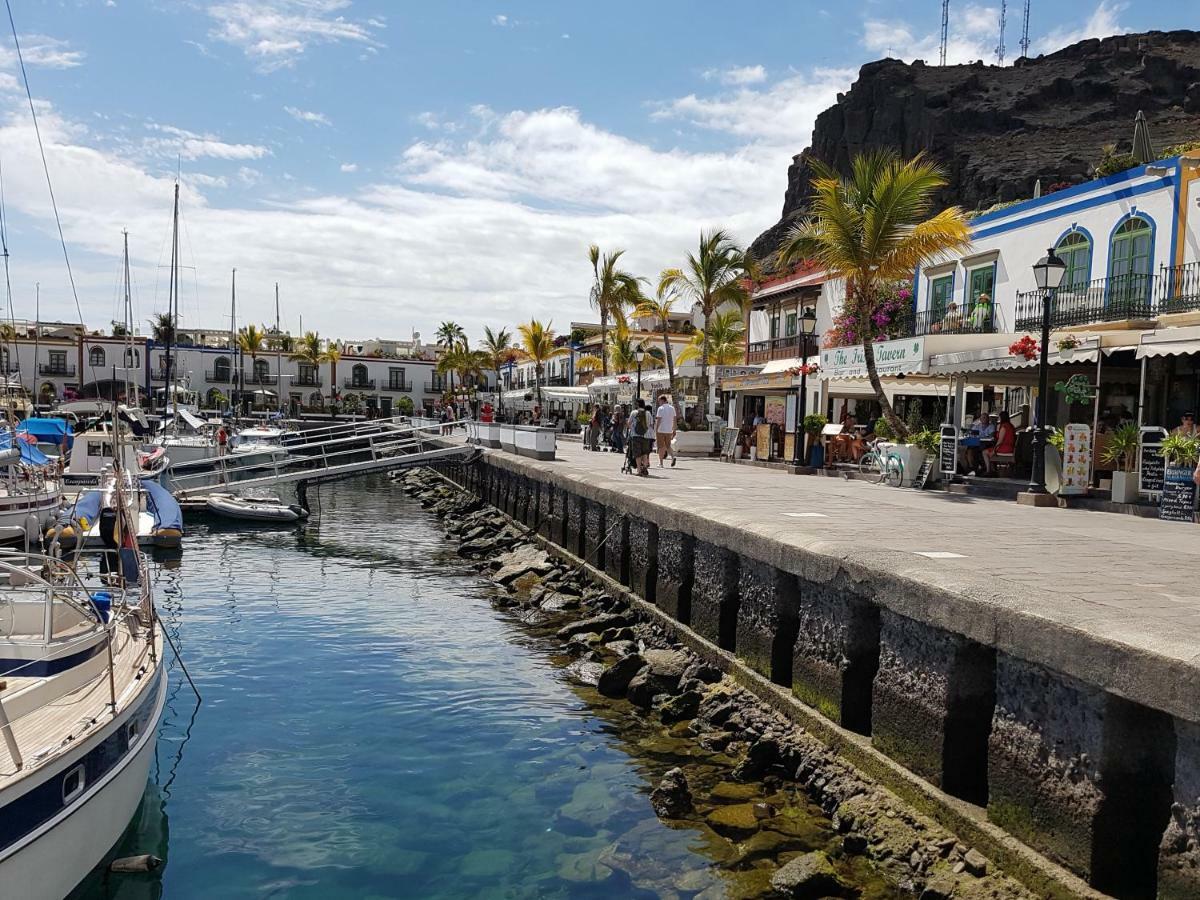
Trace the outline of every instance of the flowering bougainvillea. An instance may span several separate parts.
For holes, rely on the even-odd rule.
[[[618,383],[623,384],[629,384],[632,380],[631,376],[627,375],[622,375],[618,377]]]
[[[816,375],[820,370],[820,366],[815,363],[808,363],[798,366],[792,367],[787,370],[787,374],[794,377],[802,375]]]
[[[1017,356],[1021,356],[1028,361],[1035,359],[1040,351],[1039,345],[1035,339],[1028,335],[1026,335],[1021,338],[1010,345],[1009,350],[1010,355]]]
[[[907,287],[896,287],[884,294],[869,315],[865,323],[861,323],[854,312],[844,312],[833,319],[832,327],[824,334],[823,347],[830,348],[859,344],[868,340],[878,342],[905,336],[908,332],[912,302],[912,290]]]

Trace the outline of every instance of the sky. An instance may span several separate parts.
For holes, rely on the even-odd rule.
[[[433,337],[440,321],[456,320],[471,334],[537,317],[564,331],[572,320],[590,320],[588,244],[625,248],[627,268],[644,277],[681,263],[703,229],[723,226],[746,244],[779,218],[789,160],[809,143],[815,116],[851,85],[861,64],[882,57],[938,59],[939,0],[871,0],[857,3],[651,0],[631,3],[315,0],[10,0],[70,264],[65,260],[12,34],[0,29],[0,160],[13,316],[86,322],[97,329],[122,316],[121,233],[128,230],[136,323],[145,334],[149,317],[167,308],[173,182],[181,176],[181,326],[228,328],[232,269],[237,268],[238,322],[274,322],[274,284],[278,283],[283,327],[340,339]],[[1137,4],[1103,0],[1035,0],[1030,27],[1031,53],[1048,52],[1079,39],[1147,29],[1200,28],[1200,3]],[[996,60],[999,5],[951,3],[949,61]],[[1018,55],[1022,4],[1012,3],[1006,35],[1009,62]]]

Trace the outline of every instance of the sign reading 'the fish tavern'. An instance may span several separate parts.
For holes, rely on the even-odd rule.
[[[925,352],[924,336],[873,343],[877,371],[881,375],[922,374],[928,371],[928,362]],[[821,349],[820,362],[820,376],[825,379],[837,379],[866,377],[867,373],[863,345]]]

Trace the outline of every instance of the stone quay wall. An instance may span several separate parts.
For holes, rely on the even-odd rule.
[[[844,743],[866,742],[953,811],[956,797],[986,811],[986,821],[1109,896],[1173,900],[1200,896],[1200,697],[1174,684],[1152,690],[1155,660],[1128,659],[1120,646],[1086,646],[1086,638],[1003,613],[1002,599],[969,596],[881,562],[873,565],[754,535],[728,524],[555,472],[552,465],[486,453],[473,465],[443,467],[443,473],[620,584],[675,622],[790,694],[846,737]]]

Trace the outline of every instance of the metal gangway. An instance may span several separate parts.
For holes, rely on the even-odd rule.
[[[460,444],[445,439],[446,426],[441,423],[425,424],[401,423],[395,420],[378,420],[355,427],[343,426],[318,430],[316,440],[310,439],[314,432],[305,432],[300,437],[304,440],[284,445],[286,452],[267,460],[240,457],[235,453],[212,458],[212,466],[200,471],[172,476],[169,469],[162,482],[181,502],[201,498],[209,494],[260,488],[294,482],[301,497],[307,485],[343,480],[376,472],[387,472],[446,460],[469,461],[479,454],[479,449],[471,444]]]

